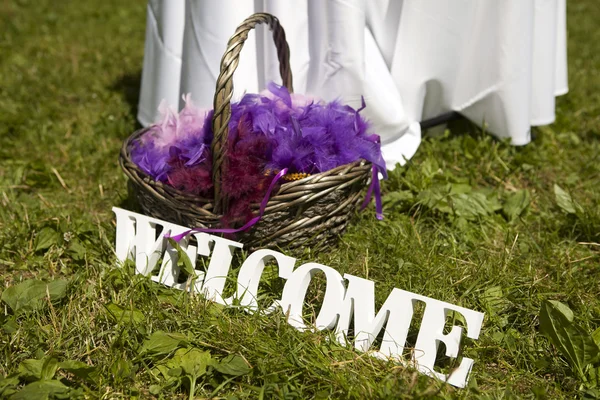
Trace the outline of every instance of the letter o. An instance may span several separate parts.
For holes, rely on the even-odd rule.
[[[313,276],[320,271],[324,273],[326,277],[326,289],[324,299],[318,316],[315,323],[318,330],[331,329],[335,327],[343,302],[345,291],[345,287],[343,278],[337,271],[330,267],[316,263],[306,263],[297,268],[289,277],[284,287],[280,303],[284,313],[288,315],[288,323],[298,329],[303,330],[307,328],[302,318],[302,310],[308,288]]]

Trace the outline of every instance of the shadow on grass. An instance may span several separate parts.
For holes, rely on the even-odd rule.
[[[449,136],[454,137],[470,136],[479,140],[481,137],[490,136],[496,142],[501,142],[507,139],[498,139],[494,134],[479,126],[462,115],[461,116],[446,123],[423,130],[423,137],[436,137],[443,136],[446,129],[450,132]],[[536,129],[531,129],[531,140],[532,142],[536,140],[539,134]],[[517,146],[518,148],[523,146]]]
[[[114,82],[110,89],[115,92],[120,93],[129,107],[129,113],[137,120],[139,97],[141,82],[141,70],[131,73],[127,73],[121,76],[118,80]],[[136,128],[137,129],[141,127],[138,121]]]
[[[132,184],[128,180],[128,185],[127,196],[120,199],[117,205],[117,207],[121,208],[141,214],[145,214],[141,207],[133,190]]]
[[[575,215],[566,215],[559,225],[559,233],[560,237],[580,242],[586,242],[595,243],[600,242],[600,214],[588,211]]]
[[[444,135],[446,130],[450,131],[450,136],[453,137],[470,136],[477,137],[487,135],[482,129],[463,116],[458,117],[458,118],[445,123],[424,129],[423,134],[424,137],[436,138]]]

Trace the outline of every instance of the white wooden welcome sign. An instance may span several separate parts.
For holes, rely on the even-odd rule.
[[[302,310],[308,288],[315,273],[322,272],[326,278],[326,289],[323,302],[313,328],[335,330],[337,340],[343,344],[347,343],[346,336],[353,320],[354,344],[357,350],[366,351],[376,357],[395,360],[404,364],[410,363],[421,372],[459,387],[464,387],[474,361],[466,357],[462,358],[455,369],[448,375],[433,370],[439,343],[444,343],[447,357],[458,358],[463,328],[454,325],[448,334],[443,333],[448,313],[453,312],[461,314],[466,324],[466,336],[474,340],[479,337],[484,315],[479,312],[395,288],[389,295],[379,311],[375,313],[375,282],[348,274],[342,275],[332,268],[318,263],[307,263],[294,268],[297,260],[274,250],[264,249],[255,251],[246,258],[238,272],[236,293],[232,297],[224,298],[223,292],[231,267],[234,251],[244,246],[240,243],[205,233],[193,233],[198,246],[191,245],[188,238],[182,239],[179,244],[195,266],[199,256],[210,257],[207,272],[196,270],[197,277],[189,289],[202,294],[211,300],[224,305],[230,305],[235,300],[249,312],[258,311],[257,296],[259,283],[266,262],[273,260],[277,263],[280,278],[286,280],[280,299],[261,312],[269,313],[281,308],[289,324],[301,330],[309,328],[302,318]],[[135,261],[136,273],[150,275],[161,258],[160,273],[150,278],[154,281],[181,290],[187,289],[186,283],[179,283],[178,253],[164,236],[172,236],[187,232],[188,228],[115,207],[113,211],[116,215],[116,256],[122,262],[129,258]],[[415,304],[420,301],[426,304],[418,335],[412,360],[404,360],[402,355],[413,316]],[[372,345],[384,327],[383,339],[378,349],[371,349]]]

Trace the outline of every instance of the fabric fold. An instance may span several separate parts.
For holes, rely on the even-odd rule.
[[[330,100],[337,98],[357,108],[363,95],[369,106],[364,112],[381,138],[388,169],[404,162],[415,154],[421,139],[419,121],[450,111],[457,111],[498,137],[508,138],[517,146],[530,142],[530,126],[551,123],[554,119],[554,96],[568,92],[566,61],[566,0],[505,0],[501,1],[457,0],[442,2],[435,0],[300,0],[292,2],[273,0],[152,0],[149,5],[144,65],[138,118],[144,126],[154,121],[161,98],[176,106],[181,93],[191,93],[195,103],[204,108],[212,108],[214,89],[220,61],[228,40],[240,22],[255,12],[269,12],[278,17],[286,32],[291,52],[291,66],[296,92]],[[234,75],[234,100],[240,99],[243,93],[258,93],[268,81],[280,82],[278,62],[270,31],[262,27],[251,33],[241,53],[240,63]],[[181,31],[181,61],[171,60],[160,40],[176,42],[178,35],[164,35],[168,32]]]

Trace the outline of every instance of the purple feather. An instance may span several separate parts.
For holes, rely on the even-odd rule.
[[[226,216],[227,221],[238,221],[251,216],[249,203],[260,201],[270,177],[266,176],[288,167],[290,172],[318,173],[362,159],[372,162],[378,171],[386,176],[385,164],[381,154],[379,137],[371,132],[368,122],[359,114],[366,106],[363,98],[361,108],[356,110],[337,101],[326,103],[312,97],[289,93],[285,87],[270,83],[268,89],[259,94],[247,94],[237,103],[231,103],[227,153],[229,171],[223,178],[222,189],[232,202],[231,210],[236,214]],[[211,123],[212,111],[200,110],[194,107],[188,95],[185,108],[178,114],[162,106],[163,119],[131,146],[131,158],[143,171],[156,180],[168,183],[187,191],[206,195],[212,191],[210,146],[213,136]]]

